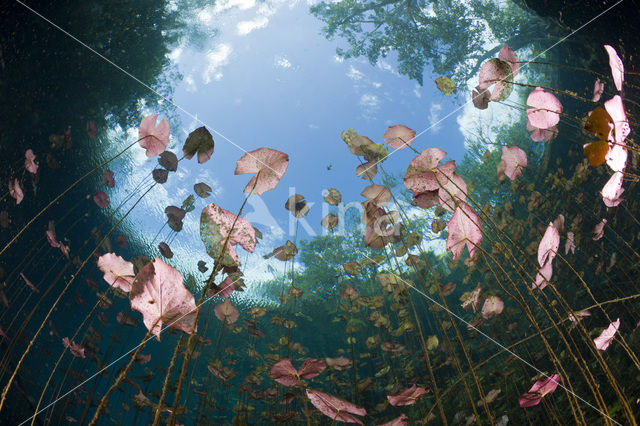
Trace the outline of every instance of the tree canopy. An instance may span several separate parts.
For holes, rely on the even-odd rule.
[[[544,23],[509,1],[499,4],[474,0],[464,2],[449,0],[342,0],[338,2],[322,2],[311,7],[311,13],[324,22],[323,33],[329,40],[339,36],[347,43],[347,48],[337,47],[337,54],[344,59],[365,56],[373,65],[394,51],[397,55],[398,72],[422,84],[425,66],[431,65],[435,74],[447,75],[459,86],[477,73],[481,64],[487,59],[495,56],[502,45],[507,44],[514,50],[539,40],[546,31]],[[486,41],[496,39],[500,44],[487,50]]]

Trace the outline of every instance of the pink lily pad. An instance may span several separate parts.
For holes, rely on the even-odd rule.
[[[526,154],[523,150],[516,146],[509,147],[505,145],[502,149],[502,155],[501,159],[505,164],[505,168],[504,172],[506,176],[510,178],[512,181],[517,179],[521,175],[522,171],[527,165],[527,158]]]
[[[361,416],[366,416],[366,409],[358,407],[351,403],[331,395],[318,391],[310,389],[306,389],[306,394],[310,402],[321,412],[330,418],[334,421],[339,421],[347,423],[353,423],[364,424],[354,415]]]
[[[196,307],[194,297],[183,284],[183,277],[179,271],[164,262],[159,258],[155,258],[152,262],[143,267],[138,274],[132,284],[130,294],[131,308],[142,312],[144,325],[159,339],[163,325],[190,334],[195,331],[195,315]]]
[[[239,244],[247,251],[253,252],[257,243],[256,239],[255,230],[249,221],[211,203],[202,210],[200,226],[200,231],[201,239],[204,243],[208,254],[216,261],[220,258],[223,265],[230,266],[235,266],[240,264],[238,256],[233,246]]]
[[[244,188],[244,192],[260,195],[267,191],[275,188],[283,176],[289,164],[289,158],[287,154],[270,148],[258,148],[260,149],[245,153],[237,162],[234,175],[256,173]]]
[[[135,278],[134,265],[130,262],[126,261],[121,257],[113,253],[106,253],[98,258],[98,267],[104,274],[104,279],[108,284],[121,290],[127,292],[131,291],[132,284]]]
[[[549,394],[554,392],[561,380],[561,378],[558,374],[554,374],[546,379],[537,381],[528,392],[520,396],[519,403],[521,407],[530,407],[538,405],[541,402],[542,398]]]
[[[38,165],[35,161],[36,156],[35,155],[31,149],[27,149],[25,153],[25,169],[29,172],[33,174],[36,174],[38,170]]]
[[[395,125],[389,127],[384,134],[383,137],[388,145],[392,148],[396,150],[404,149],[413,143],[416,132],[413,130],[403,125]]]
[[[156,126],[156,121],[159,114],[153,114],[143,118],[138,130],[139,145],[145,149],[146,157],[152,157],[158,155],[165,151],[170,142],[170,129],[166,118],[163,118],[161,122]]]
[[[560,113],[562,113],[562,106],[559,100],[552,94],[546,91],[540,87],[536,87],[529,95],[526,104],[534,108],[527,110],[528,119],[531,125],[539,129],[549,129],[559,123],[560,117]]]
[[[229,299],[225,299],[222,303],[218,305],[214,308],[214,312],[217,318],[227,324],[233,324],[237,321],[239,314],[237,308],[231,303]]]
[[[448,228],[449,234],[446,243],[446,249],[450,251],[453,255],[453,259],[457,260],[460,256],[465,246],[468,248],[469,256],[472,258],[477,248],[481,243],[483,238],[480,218],[470,206],[464,202],[460,202],[448,224]]]
[[[387,395],[387,398],[392,406],[407,406],[415,404],[419,398],[427,393],[427,390],[414,384],[411,387],[404,390],[398,394],[393,396]]]
[[[614,337],[620,326],[620,319],[618,319],[612,323],[604,330],[601,333],[598,337],[593,340],[598,350],[605,351],[609,346],[613,340]]]

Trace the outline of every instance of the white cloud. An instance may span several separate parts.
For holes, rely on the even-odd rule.
[[[187,92],[195,92],[197,89],[194,79],[192,75],[188,75],[184,78],[184,82],[185,82],[187,86],[186,88]]]
[[[340,63],[344,62],[344,58],[340,57],[341,56],[334,55],[334,57],[333,58],[335,62]]]
[[[363,117],[368,119],[372,119],[374,114],[379,110],[380,106],[380,99],[375,95],[370,93],[366,93],[361,96],[359,103],[363,108]]]
[[[182,46],[179,46],[172,51],[167,54],[167,56],[173,63],[177,63],[181,55],[183,50]]]
[[[275,59],[275,65],[279,67],[287,69],[291,67],[292,65],[290,61],[285,57],[281,56],[276,56]]]
[[[420,91],[421,86],[418,84],[416,84],[413,91],[414,94],[417,98],[421,98],[422,95]]]
[[[239,35],[246,35],[255,30],[264,27],[268,24],[269,20],[266,16],[259,16],[254,19],[249,21],[242,21],[237,24],[237,31]]]
[[[378,82],[372,82],[373,87],[377,89],[381,87],[382,87],[382,83]]]
[[[363,94],[360,99],[360,105],[361,105],[366,108],[376,108],[378,107],[380,102],[379,98],[375,95],[371,94]]]
[[[364,78],[364,74],[353,66],[354,65],[350,65],[349,71],[347,74],[348,77],[355,81],[358,81]]]
[[[214,15],[219,13],[235,7],[239,8],[241,10],[245,10],[253,8],[255,5],[255,0],[220,0],[216,2],[213,11]]]
[[[440,122],[440,113],[442,109],[442,105],[440,104],[432,103],[429,112],[429,117],[430,129],[433,134],[437,133],[441,130],[442,126]]]
[[[212,80],[220,80],[223,75],[220,69],[224,65],[228,64],[230,55],[232,51],[231,45],[224,43],[219,45],[213,50],[209,51],[206,55],[207,65],[202,77],[205,84],[207,84]]]

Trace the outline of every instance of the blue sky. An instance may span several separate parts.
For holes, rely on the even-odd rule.
[[[182,267],[194,272],[197,259],[207,260],[199,236],[199,217],[202,207],[212,201],[235,213],[244,199],[242,190],[251,176],[234,176],[235,163],[244,154],[237,146],[249,151],[262,147],[277,149],[290,155],[290,165],[278,187],[251,201],[244,213],[265,235],[264,245],[247,262],[262,262],[261,255],[284,243],[288,238],[289,214],[283,207],[293,188],[315,204],[306,219],[315,233],[321,232],[322,191],[333,186],[341,191],[345,202],[365,200],[359,194],[368,183],[355,175],[358,159],[350,153],[339,134],[350,127],[377,142],[382,142],[382,135],[390,125],[403,124],[419,132],[430,128],[412,144],[418,151],[431,147],[439,147],[448,152],[450,159],[462,160],[464,152],[464,138],[460,130],[460,121],[470,108],[458,109],[466,99],[449,98],[437,90],[434,81],[437,76],[425,75],[423,87],[396,72],[393,58],[388,58],[373,66],[363,59],[340,60],[334,53],[341,40],[326,40],[321,34],[321,22],[309,14],[309,3],[275,0],[259,3],[249,0],[226,0],[204,9],[194,19],[219,30],[218,35],[207,41],[201,51],[181,45],[169,57],[183,76],[182,81],[176,82],[174,102],[200,119],[215,136],[215,153],[209,162],[199,166],[195,160],[181,162],[177,173],[161,188],[156,188],[132,216],[128,225],[153,247],[160,241],[169,237],[167,229],[152,245],[151,240],[165,220],[164,206],[179,205],[192,190],[193,184],[202,181],[215,188],[213,196],[197,202],[195,211],[187,215],[184,229],[171,245],[177,259],[195,260]],[[147,159],[140,148],[130,156],[137,172],[122,174],[127,186],[132,186],[155,166],[157,159]],[[186,114],[181,114],[181,128],[172,128],[172,145],[168,148],[179,154],[187,134],[201,124]],[[414,153],[407,149],[393,154],[384,164],[385,169],[396,174],[404,172]],[[297,238],[310,237],[303,227]],[[452,112],[452,116],[437,124],[437,120]],[[114,196],[115,202],[122,197],[122,193]],[[232,143],[215,133],[224,134]]]

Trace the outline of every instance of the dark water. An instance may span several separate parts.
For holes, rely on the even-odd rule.
[[[406,218],[413,196],[401,183],[407,165],[384,176],[396,199],[385,208],[402,212],[403,232],[381,251],[365,247],[357,213],[345,218],[347,233],[305,239],[290,235],[298,250],[296,258],[275,265],[275,279],[251,278],[251,264],[243,265],[247,288],[230,299],[240,312],[237,322],[224,326],[213,311],[223,301],[218,295],[203,305],[196,336],[187,348],[188,334],[169,329],[141,350],[151,361],[133,363],[96,420],[101,424],[152,424],[164,388],[164,408],[172,410],[186,353],[195,351],[186,366],[175,418],[164,410],[159,423],[206,424],[333,424],[303,394],[306,386],[341,398],[366,409],[364,424],[381,424],[406,414],[409,424],[573,424],[632,424],[639,413],[636,401],[640,394],[638,285],[640,223],[637,219],[637,147],[634,142],[640,81],[634,73],[636,57],[631,27],[634,4],[624,3],[608,12],[606,22],[620,22],[619,28],[587,27],[538,59],[524,79],[523,98],[511,97],[503,102],[515,110],[525,108],[526,95],[535,85],[558,89],[563,108],[558,137],[549,143],[531,141],[525,129],[526,114],[496,132],[490,141],[469,137],[466,159],[457,162],[456,172],[470,185],[469,202],[482,215],[485,242],[470,260],[466,251],[457,262],[443,248],[406,242],[413,237],[446,241],[451,213],[416,209]],[[144,114],[140,105],[169,118],[173,130],[184,126],[174,108],[161,97],[170,99],[179,75],[167,55],[182,42],[197,47],[214,34],[196,25],[192,15],[207,2],[29,2],[5,2],[0,7],[0,132],[2,199],[0,208],[11,220],[0,230],[2,290],[6,299],[0,310],[1,381],[7,392],[0,414],[2,425],[32,421],[39,424],[87,424],[148,331],[124,294],[114,294],[95,264],[100,255],[113,251],[141,268],[157,254],[155,235],[166,228],[151,221],[142,230],[118,221],[153,182],[148,175],[139,186],[128,186],[109,211],[99,208],[91,197],[98,191],[110,192],[99,180],[105,168],[128,160],[129,152],[106,167],[98,167],[133,143],[136,137],[121,130],[137,128]],[[328,26],[342,21],[331,35],[344,54],[375,61],[388,44],[400,55],[396,65],[399,74],[423,83],[423,69],[450,76],[459,88],[476,75],[481,64],[498,53],[483,51],[473,19],[456,21],[472,5],[494,23],[494,35],[522,55],[534,56],[612,4],[592,4],[589,13],[563,1],[553,5],[555,15],[539,17],[510,3],[495,9],[480,3],[437,2],[442,22],[429,20],[428,2],[382,2],[366,11],[341,1],[335,9],[312,8],[315,17]],[[585,167],[582,144],[595,139],[583,129],[597,75],[606,82],[603,101],[616,95],[603,43],[614,45],[626,66],[624,100],[631,127],[622,204],[607,209],[598,193],[611,174],[606,165]],[[296,386],[284,387],[269,376],[275,362],[290,358],[297,369],[306,358],[326,359],[341,356],[352,362],[348,370],[330,368]],[[561,214],[565,217],[551,285],[543,290],[530,288],[536,273],[538,244],[548,225]],[[496,181],[501,146],[521,146],[530,161],[518,180]],[[479,286],[504,302],[504,311],[490,318],[461,307],[460,297]],[[348,51],[349,35],[360,37],[355,20],[367,13],[391,28],[388,39],[357,39],[368,49]],[[517,400],[538,380],[559,373],[563,384],[534,407],[521,408]],[[197,302],[214,263],[200,246],[194,249],[208,264],[207,274],[184,268],[182,276]],[[429,391],[414,403],[392,407],[386,398],[414,385]],[[591,340],[619,317],[621,326],[607,351],[597,351]],[[152,87],[153,92],[78,43],[50,23],[73,30],[73,36]],[[44,233],[50,220],[54,220],[58,241],[70,246],[70,260],[48,242]],[[63,354],[63,336],[84,347],[85,358]],[[35,151],[40,170],[34,175],[23,168],[25,149]],[[24,201],[17,205],[6,189],[16,177],[24,190]],[[392,271],[403,280],[383,290],[379,275]],[[587,309],[592,313],[577,326],[568,321],[569,314]],[[564,254],[567,232],[575,233],[576,253]],[[606,217],[604,238],[594,241],[592,229]],[[460,57],[476,50],[478,66],[466,66]],[[134,328],[115,321],[119,311],[135,319]],[[348,285],[358,290],[358,298],[340,297]],[[100,130],[94,139],[85,129],[89,120]],[[263,263],[253,272],[263,277],[272,264]],[[469,101],[468,89],[458,90],[460,104]],[[115,242],[120,234],[129,236],[127,249]],[[179,268],[195,259],[175,259],[169,263]],[[482,396],[499,391],[497,398],[482,404]],[[348,271],[347,262],[358,262],[359,272]],[[62,199],[51,202],[70,185],[75,185]],[[19,273],[30,280],[38,291],[30,290]],[[176,365],[164,386],[173,356]],[[346,146],[336,156],[351,155]],[[289,391],[295,399],[282,405]],[[441,44],[420,49],[433,40]],[[120,170],[135,172],[125,164]]]

